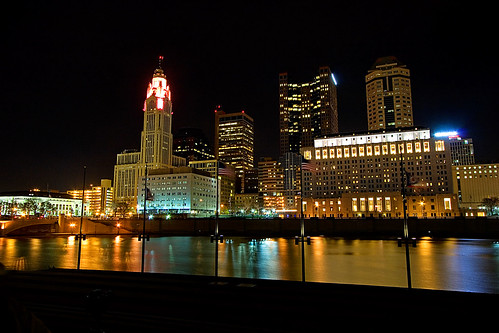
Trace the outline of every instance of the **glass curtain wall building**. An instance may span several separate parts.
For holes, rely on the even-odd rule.
[[[313,145],[314,138],[338,133],[338,111],[337,100],[336,81],[329,67],[320,67],[318,73],[311,81],[302,83],[290,82],[288,77],[288,73],[279,73],[279,102],[280,136],[280,157],[288,152],[300,153],[300,148]]]

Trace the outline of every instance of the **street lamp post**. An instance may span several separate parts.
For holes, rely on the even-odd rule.
[[[86,167],[85,165],[84,167],[83,179],[82,198],[81,218],[80,222],[79,235],[75,236],[77,237],[79,241],[78,250],[78,258],[77,267],[78,271],[80,269],[81,253],[81,244],[83,239],[85,239],[85,236],[82,236],[82,230],[84,211],[84,203],[85,187]]]
[[[407,176],[403,165],[402,154],[400,157],[400,166],[402,177],[401,176],[402,187],[401,192],[402,190],[403,208],[404,224],[403,231],[405,246],[406,264],[407,274],[408,288],[410,289],[412,288],[411,273],[410,266],[409,243],[408,221],[407,220],[407,207],[406,190],[405,186],[407,181]]]
[[[219,235],[218,221],[219,209],[219,195],[218,176],[219,172],[218,171],[219,166],[218,159],[216,161],[216,175],[215,179],[216,183],[216,191],[215,224],[215,234],[211,236],[211,242],[215,242],[215,276],[217,279],[218,275],[218,242],[223,243],[223,235]]]
[[[307,236],[305,241],[304,222],[303,203],[303,156],[300,155],[301,159],[300,174],[300,216],[301,220],[300,225],[300,236],[295,236],[295,244],[297,245],[301,242],[301,253],[302,275],[302,282],[305,282],[305,253],[304,248],[305,242],[309,245],[311,244],[310,236]]]
[[[144,194],[143,221],[143,230],[141,235],[139,235],[139,241],[142,240],[142,253],[141,270],[142,274],[144,271],[144,267],[145,247],[145,241],[150,239],[148,234],[146,237],[146,231],[145,233],[146,227],[146,211],[147,193],[148,195],[147,188],[147,178],[148,174],[147,169],[147,162],[145,165],[144,190]]]

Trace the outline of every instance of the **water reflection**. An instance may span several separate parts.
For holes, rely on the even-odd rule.
[[[313,237],[310,245],[305,245],[305,273],[306,281],[407,287],[405,248],[397,246],[397,242],[390,240],[352,240],[339,238]],[[440,241],[428,239],[420,239],[416,248],[410,248],[410,259],[413,287],[417,288],[499,293],[499,243],[489,240],[448,239]],[[301,244],[296,246],[293,239],[281,238],[254,239],[235,237],[219,244],[219,275],[262,279],[301,280]],[[146,242],[146,250],[144,256],[144,268],[146,272],[205,275],[214,275],[215,259],[215,246],[208,237],[158,237]],[[0,238],[0,262],[12,269],[45,269],[52,267],[75,269],[77,265],[78,251],[78,240],[72,236],[66,237],[40,239],[34,238]],[[114,237],[89,237],[81,243],[81,269],[94,270],[141,271],[141,241],[129,236],[119,235]]]

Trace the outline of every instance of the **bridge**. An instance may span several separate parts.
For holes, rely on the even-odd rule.
[[[24,218],[22,219],[0,220],[0,236],[14,235],[18,233],[27,234],[31,233],[54,232],[59,229],[59,224],[57,218]]]
[[[58,218],[18,218],[6,220],[0,220],[0,237],[26,235],[34,235],[54,233],[67,234],[76,234],[80,232],[80,228],[81,218],[67,218],[62,216]],[[83,223],[82,232],[86,234],[105,234],[128,233],[132,232],[131,228],[128,224],[121,221],[84,218]]]

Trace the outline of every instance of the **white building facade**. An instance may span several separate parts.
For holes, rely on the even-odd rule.
[[[34,191],[28,191],[8,192],[0,194],[0,213],[2,216],[15,217],[28,217],[32,216],[55,217],[60,215],[73,216],[81,216],[82,199],[73,199],[69,194],[64,193],[33,190]],[[84,215],[88,210],[88,206],[85,205]]]
[[[147,179],[148,200],[145,200],[146,191],[145,190],[146,183],[144,177],[140,181],[137,208],[139,214],[144,214],[144,205],[146,208],[146,214],[154,215],[177,214],[182,214],[200,216],[207,216],[214,215],[217,205],[217,188],[216,179],[210,176],[209,173],[187,167],[182,167],[178,168],[170,168],[151,171]]]

